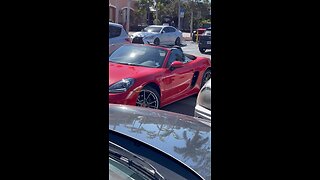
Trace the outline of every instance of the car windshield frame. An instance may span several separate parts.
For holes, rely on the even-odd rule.
[[[162,48],[154,47],[155,46],[141,45],[127,44],[122,46],[113,52],[109,57],[109,62],[115,63],[118,64],[123,64],[133,66],[139,66],[151,68],[162,68],[168,54],[168,50]]]

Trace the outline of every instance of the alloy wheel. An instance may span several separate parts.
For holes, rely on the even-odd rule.
[[[145,89],[143,89],[139,94],[136,104],[138,106],[157,109],[159,108],[159,100],[156,94],[153,92],[149,90]]]

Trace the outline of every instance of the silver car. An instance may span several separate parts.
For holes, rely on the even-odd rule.
[[[124,29],[122,25],[114,23],[109,22],[109,55],[114,51],[120,47],[124,44],[128,44],[131,43],[131,40],[128,34]]]
[[[109,104],[109,129],[108,133],[109,145],[109,179],[196,179],[211,179],[211,121],[180,114],[159,110],[132,106]]]
[[[211,120],[211,79],[206,82],[206,83],[201,89],[198,95],[196,104],[195,109],[194,116],[206,119]]]
[[[173,26],[157,25],[152,25],[145,28],[140,32],[135,32],[137,33],[132,34],[132,43],[135,43],[148,44],[152,43],[156,45],[181,45],[182,37],[182,32],[174,27]]]

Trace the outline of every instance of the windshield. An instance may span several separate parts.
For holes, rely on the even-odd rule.
[[[145,179],[141,177],[141,176],[131,169],[122,164],[118,161],[114,159],[109,157],[109,179],[122,180],[132,180],[136,179],[138,180],[142,180]]]
[[[163,27],[149,27],[151,26],[145,28],[144,27],[143,32],[160,32],[162,28]]]
[[[167,52],[166,50],[150,46],[130,45],[123,45],[109,56],[109,61],[112,62],[120,64],[124,64],[136,66],[141,66],[155,68],[162,67],[163,62],[166,56]]]

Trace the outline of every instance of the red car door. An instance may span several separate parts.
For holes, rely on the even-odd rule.
[[[166,69],[164,72],[163,77],[161,82],[162,90],[162,99],[161,97],[162,103],[160,104],[165,104],[170,103],[179,99],[186,96],[186,95],[191,89],[190,87],[194,69],[193,68],[190,63],[185,63],[183,67],[178,68],[174,69],[169,69],[170,64],[174,61],[176,60],[181,61],[183,61],[182,56],[182,51],[181,51],[177,49],[173,49],[166,65]]]

